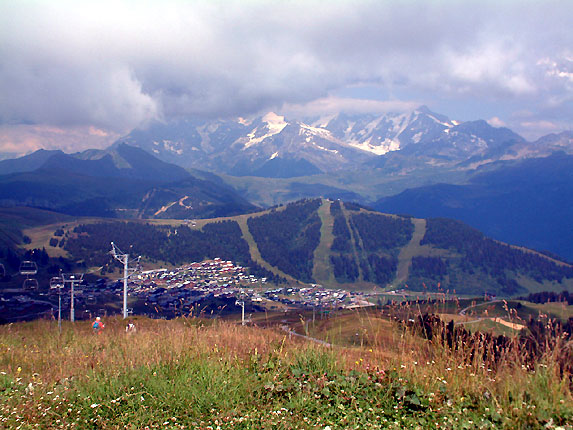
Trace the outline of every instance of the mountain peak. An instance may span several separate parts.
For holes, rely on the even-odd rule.
[[[433,112],[425,105],[420,105],[416,110],[417,112],[427,114],[433,114]]]
[[[284,116],[278,115],[273,112],[269,112],[263,116],[262,119],[265,122],[269,124],[286,124]]]
[[[64,153],[60,150],[50,150],[40,149],[32,153],[15,159],[8,159],[0,161],[0,175],[22,172],[26,172],[33,171],[39,168],[53,156]]]

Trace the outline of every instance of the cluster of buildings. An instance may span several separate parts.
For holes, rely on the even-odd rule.
[[[162,310],[167,309],[178,309],[187,310],[198,304],[206,298],[220,298],[247,297],[253,302],[261,302],[262,298],[256,292],[264,288],[267,282],[267,278],[260,278],[247,274],[244,268],[229,261],[217,258],[197,263],[170,270],[164,269],[152,270],[143,272],[131,279],[129,285],[129,295],[142,299],[146,305],[156,307]]]
[[[280,302],[288,306],[300,308],[314,308],[339,309],[348,307],[357,302],[358,295],[349,291],[325,289],[315,284],[310,287],[294,288],[282,288],[265,291],[264,296],[269,300]]]
[[[358,307],[371,305],[362,294],[339,289],[337,290],[328,289],[316,284],[306,287],[287,287],[268,289],[266,278],[258,278],[253,275],[247,275],[242,267],[231,262],[217,259],[197,263],[171,270],[163,269],[143,272],[130,282],[130,295],[144,299],[148,305],[158,306],[162,309],[190,308],[209,298],[234,298],[247,302],[251,305],[269,310],[296,308],[317,309],[337,309]]]
[[[145,291],[158,286],[168,288],[180,287],[182,286],[195,289],[221,289],[237,287],[249,285],[257,285],[262,286],[267,283],[267,278],[258,278],[253,275],[247,275],[244,268],[235,264],[231,261],[225,261],[219,258],[198,263],[196,262],[173,270],[163,269],[153,270],[142,272],[131,280],[134,287],[134,292]]]
[[[230,261],[215,258],[173,269],[160,269],[141,272],[130,276],[128,284],[128,294],[132,313],[164,317],[195,314],[196,309],[209,310],[219,316],[223,308],[227,312],[237,312],[239,304],[244,305],[248,312],[297,309],[330,310],[366,306],[371,305],[361,293],[328,289],[316,284],[308,286],[288,286],[272,289],[267,283],[267,279],[248,274],[246,269]],[[123,295],[123,280],[111,281],[99,279],[96,283],[75,284],[74,299],[77,319],[89,318],[93,314],[100,314],[112,312],[110,305],[119,301]],[[3,300],[0,306],[13,311],[10,320],[17,315],[33,316],[36,312],[37,317],[51,313],[57,312],[59,300],[65,319],[71,304],[70,287],[62,289],[44,289],[36,291],[32,297],[14,297]],[[197,311],[196,315],[200,315],[201,311]]]

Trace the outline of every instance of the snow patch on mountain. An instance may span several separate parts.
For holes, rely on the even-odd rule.
[[[252,122],[252,120],[249,120],[242,117],[238,117],[237,120],[237,121],[239,124],[247,126],[251,124]]]
[[[331,114],[329,115],[321,116],[321,117],[315,120],[309,121],[309,124],[314,127],[319,128],[327,128],[328,124],[339,115],[337,114]]]
[[[412,137],[412,141],[415,143],[419,143],[423,134],[423,132],[421,131],[417,133]]]
[[[249,133],[247,134],[246,138],[242,138],[238,141],[244,145],[242,149],[246,149],[261,142],[270,137],[280,133],[288,124],[284,119],[284,116],[280,116],[272,112],[270,112],[263,116],[261,121],[265,124],[261,127],[257,127]]]
[[[351,134],[354,127],[356,123],[357,122],[349,122],[348,125],[347,129],[345,131],[345,135],[347,136]]]
[[[198,127],[197,127],[197,132],[200,136],[201,140],[200,146],[208,151],[209,151],[213,148],[210,144],[210,134],[216,131],[217,127],[217,125],[214,126],[209,124],[208,124]]]
[[[449,129],[456,125],[458,124],[454,124],[454,121],[446,122],[441,121],[433,115],[428,114],[426,115],[437,123],[444,126]]]
[[[391,117],[390,118],[393,125],[392,132],[398,135],[405,131],[411,121],[412,121],[414,114],[403,114]]]
[[[315,135],[319,136],[325,139],[332,140],[334,139],[331,132],[326,129],[323,128],[313,127],[303,123],[300,123],[300,134],[307,133],[311,133]]]
[[[400,142],[392,139],[388,139],[388,138],[381,142],[372,143],[372,138],[362,142],[354,140],[348,143],[353,147],[359,149],[363,151],[372,153],[376,155],[383,155],[389,152],[394,151],[400,149]]]
[[[334,150],[326,148],[315,143],[314,146],[321,150],[331,153],[336,154],[340,153],[339,152],[338,150]]]
[[[364,130],[364,134],[366,135],[370,134],[377,128],[381,121],[382,121],[383,117],[379,117],[374,120],[370,122],[365,126]]]
[[[163,145],[164,149],[165,149],[170,152],[174,153],[178,155],[182,155],[183,153],[182,145],[180,142],[168,140],[164,140],[162,141]]]

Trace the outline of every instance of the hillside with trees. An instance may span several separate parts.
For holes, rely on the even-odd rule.
[[[541,291],[556,292],[573,290],[573,266],[557,257],[495,241],[461,222],[442,218],[423,220],[402,216],[382,214],[356,204],[316,199],[304,200],[235,218],[203,220],[198,227],[191,221],[98,220],[94,219],[53,223],[56,218],[47,216],[52,229],[47,234],[39,221],[29,222],[13,220],[10,225],[32,226],[28,228],[13,228],[9,233],[15,240],[0,253],[0,262],[12,271],[17,270],[17,261],[26,258],[21,247],[46,252],[52,257],[49,264],[41,269],[72,262],[107,276],[116,266],[109,254],[111,241],[131,255],[141,255],[146,262],[156,267],[164,264],[177,265],[219,257],[249,268],[251,274],[268,278],[271,282],[282,283],[286,274],[297,282],[322,284],[326,287],[367,290],[378,288],[391,290],[404,289],[412,291],[447,291],[470,295],[487,293],[502,296],[523,296]]]
[[[459,292],[470,292],[459,280],[468,278],[479,279],[484,287],[503,295],[513,295],[524,292],[528,289],[520,283],[527,279],[542,284],[548,282],[559,285],[567,279],[573,278],[573,267],[563,262],[556,261],[541,254],[511,246],[488,238],[476,229],[470,227],[459,221],[442,218],[429,218],[427,222],[427,229],[421,244],[448,251],[447,257],[419,258],[413,259],[412,274],[414,279],[410,280],[410,284],[423,281],[440,282],[442,289],[455,289]]]
[[[283,210],[273,210],[268,214],[249,218],[248,227],[258,247],[262,257],[269,263],[286,273],[304,282],[314,282],[312,277],[313,259],[313,253],[319,243],[321,222],[317,212],[322,200],[316,199],[314,200],[303,200],[287,205]]]
[[[330,205],[330,213],[333,218],[333,228],[332,233],[334,238],[331,247],[330,261],[333,269],[333,274],[337,282],[342,283],[354,282],[359,279],[360,275],[356,257],[352,243],[352,238],[347,219],[344,214],[341,202],[337,200]]]
[[[83,259],[88,267],[103,266],[112,272],[114,264],[109,255],[110,245],[112,241],[120,248],[135,256],[141,255],[153,263],[164,261],[174,265],[218,257],[236,262],[250,269],[250,273],[279,282],[281,279],[251,260],[247,242],[243,239],[239,225],[234,221],[220,221],[205,225],[202,230],[194,229],[184,225],[174,227],[138,222],[110,222],[79,225],[65,242],[64,249],[75,257]]]

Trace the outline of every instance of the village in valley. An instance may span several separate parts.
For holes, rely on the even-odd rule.
[[[215,317],[239,312],[239,304],[243,303],[247,312],[284,311],[299,309],[326,311],[374,305],[366,299],[364,292],[352,292],[340,289],[328,289],[316,284],[286,284],[279,286],[269,283],[267,279],[248,274],[247,269],[231,261],[215,258],[199,262],[195,262],[172,269],[157,269],[138,272],[128,276],[128,314],[147,315],[152,318],[173,318],[179,316],[194,316]],[[20,290],[4,294],[0,303],[0,310],[8,322],[40,318],[58,318],[58,300],[61,299],[62,318],[68,317],[71,304],[71,292],[69,287],[61,289],[39,284],[36,289]],[[74,297],[75,319],[89,319],[96,315],[107,316],[121,312],[121,299],[123,292],[123,280],[106,280],[101,278],[94,282],[83,281],[75,286]]]

